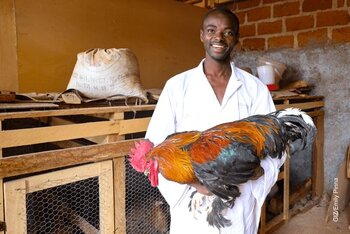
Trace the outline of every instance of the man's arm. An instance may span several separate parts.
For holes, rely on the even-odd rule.
[[[162,91],[155,110],[153,114],[149,125],[146,134],[145,138],[150,140],[156,145],[164,141],[167,136],[174,133],[176,129],[175,103],[174,102],[175,98],[172,94],[172,89],[169,85],[169,83],[167,83]],[[182,196],[188,186],[185,184],[180,184],[166,180],[160,173],[159,178],[159,183],[158,188],[161,193],[171,208],[176,205],[176,204]]]

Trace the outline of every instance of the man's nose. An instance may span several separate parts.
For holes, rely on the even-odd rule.
[[[224,36],[224,33],[220,31],[217,31],[214,36],[216,40],[223,40]]]

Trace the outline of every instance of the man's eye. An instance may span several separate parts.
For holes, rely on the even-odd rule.
[[[212,34],[216,33],[215,32],[215,30],[211,29],[207,29],[207,33]]]
[[[231,31],[225,31],[224,34],[224,36],[232,36],[235,34]]]

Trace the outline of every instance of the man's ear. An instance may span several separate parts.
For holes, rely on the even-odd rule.
[[[203,36],[204,32],[203,29],[200,29],[200,39],[202,43],[203,41]]]

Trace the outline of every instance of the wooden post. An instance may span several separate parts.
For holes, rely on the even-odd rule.
[[[4,212],[4,196],[3,183],[3,179],[0,179],[0,222],[4,222],[5,221]],[[0,131],[2,131],[2,121],[0,121]],[[2,158],[2,148],[0,148],[0,158]],[[0,233],[4,233],[4,231],[0,231]]]
[[[123,157],[113,159],[113,166],[114,188],[114,198],[115,206],[114,204],[115,210],[114,208],[115,224],[114,233],[126,233],[126,199],[125,176],[125,158]],[[117,141],[124,140],[124,136],[116,134],[112,134],[107,137],[106,142],[113,142]],[[110,118],[111,121],[117,121],[124,119],[124,113],[114,113]]]
[[[284,168],[283,175],[284,173],[284,178],[283,185],[284,183],[283,196],[283,218],[285,221],[286,223],[289,219],[289,194],[290,196],[289,185],[290,163],[289,156],[290,158],[289,150],[287,150],[287,156],[284,164]]]
[[[265,234],[266,232],[266,201],[265,201],[261,209],[261,214],[260,223],[259,234]]]

